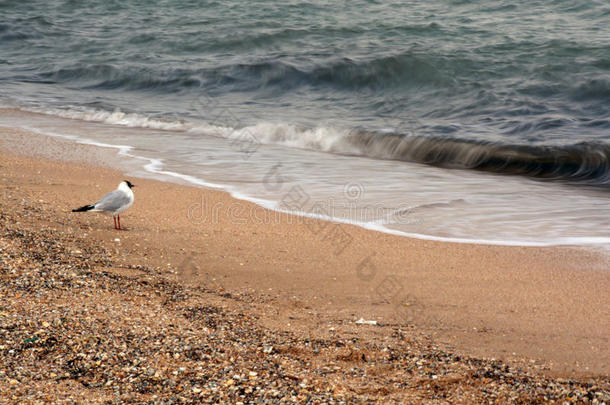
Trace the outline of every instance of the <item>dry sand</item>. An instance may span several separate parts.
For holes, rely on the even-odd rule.
[[[70,395],[83,398],[142,400],[180,396],[234,401],[264,398],[280,400],[291,389],[293,400],[423,400],[443,402],[515,401],[582,400],[609,398],[610,273],[606,254],[579,247],[509,247],[443,243],[410,239],[337,224],[274,213],[221,192],[144,179],[129,178],[136,186],[136,203],[121,219],[126,231],[114,231],[111,218],[94,214],[70,213],[71,209],[96,200],[126,177],[122,172],[100,167],[101,151],[6,128],[0,129],[2,202],[3,303],[0,331],[24,353],[30,348],[54,352],[14,332],[21,327],[50,340],[53,327],[66,343],[89,331],[98,340],[109,334],[119,339],[120,346],[104,346],[115,358],[142,350],[147,366],[129,364],[126,369],[104,368],[104,360],[85,350],[52,358],[30,353],[32,364],[8,354],[12,343],[2,345],[0,384],[18,400],[24,383],[46,388],[60,379],[66,391],[54,389],[51,401]],[[206,356],[167,358],[169,339],[192,348],[198,338],[214,346],[209,333],[222,337]],[[128,367],[154,370],[143,388]],[[40,375],[15,375],[15,367],[36,367],[40,363]],[[253,381],[267,391],[246,391],[230,387]],[[272,361],[289,370],[276,379],[268,373]],[[54,269],[68,278],[58,287],[49,287]],[[226,373],[199,374],[222,363]],[[137,340],[137,333],[158,337],[159,345],[153,340]],[[180,361],[186,362],[189,378],[181,378]],[[359,318],[376,321],[378,325],[357,325]],[[15,288],[26,280],[37,288]],[[61,323],[67,318],[79,324],[69,327]],[[55,240],[58,245],[49,250],[43,247]],[[40,154],[66,160],[71,162],[45,159]],[[71,370],[64,365],[72,355]],[[170,379],[174,385],[160,384]]]

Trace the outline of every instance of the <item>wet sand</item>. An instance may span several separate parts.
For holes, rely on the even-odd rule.
[[[96,200],[125,178],[124,172],[102,167],[107,161],[107,152],[4,127],[0,131],[2,146],[2,206],[12,229],[45,230],[62,234],[62,242],[81,252],[103,248],[118,276],[137,278],[139,267],[151,270],[150,280],[168,280],[183,289],[203,288],[230,313],[239,312],[256,320],[256,327],[275,334],[286,333],[300,341],[358,341],[357,346],[380,349],[386,344],[427,341],[439,350],[461,358],[498,359],[537,378],[600,379],[608,383],[610,312],[610,276],[607,254],[580,247],[509,247],[443,243],[417,240],[370,231],[356,227],[279,214],[233,198],[226,193],[146,179],[129,178],[136,186],[136,204],[120,218],[125,231],[114,231],[111,218],[96,214],[71,213],[71,209]],[[11,217],[11,212],[24,212],[25,207],[32,207],[28,220]],[[377,325],[357,325],[359,318],[377,321]],[[481,395],[480,386],[464,383],[464,387]],[[11,238],[4,234],[2,244],[11,245]],[[456,373],[471,376],[470,372],[456,369]],[[229,298],[248,296],[248,301]]]

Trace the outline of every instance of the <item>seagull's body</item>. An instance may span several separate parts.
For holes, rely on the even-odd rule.
[[[126,180],[119,184],[117,189],[108,193],[94,204],[86,205],[77,209],[72,210],[72,212],[84,212],[88,211],[95,212],[101,212],[107,215],[112,215],[115,223],[115,229],[121,230],[120,221],[120,214],[130,208],[134,201],[134,194],[132,190],[133,184]]]

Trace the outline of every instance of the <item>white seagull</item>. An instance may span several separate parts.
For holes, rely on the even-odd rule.
[[[130,182],[126,180],[120,183],[117,189],[107,194],[94,204],[88,205],[72,210],[72,212],[84,212],[88,211],[95,212],[101,212],[107,215],[112,215],[114,220],[115,229],[121,230],[119,214],[127,210],[134,203],[134,194],[131,189],[135,186]]]

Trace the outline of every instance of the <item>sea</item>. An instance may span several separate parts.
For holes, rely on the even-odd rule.
[[[132,164],[130,174],[220,189],[273,210],[334,220],[394,234],[437,240],[508,245],[610,245],[610,2],[597,0],[493,1],[432,0],[424,2],[388,0],[313,1],[75,0],[1,0],[0,5],[0,107],[19,110],[20,114],[2,114],[0,125],[19,127],[47,135],[101,146]]]

